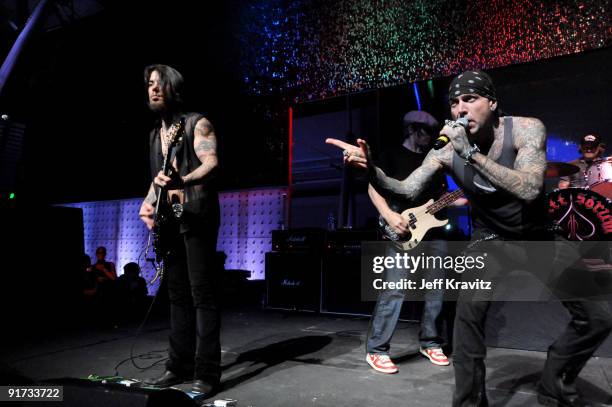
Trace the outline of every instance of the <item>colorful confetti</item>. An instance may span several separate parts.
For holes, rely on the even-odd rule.
[[[241,71],[243,81],[250,93],[256,95],[283,95],[283,99],[295,102],[319,99],[367,89],[388,87],[418,80],[451,75],[463,70],[474,68],[487,69],[581,52],[612,45],[610,0],[572,1],[516,0],[423,0],[411,1],[387,0],[253,0],[241,11],[239,36],[243,50]]]

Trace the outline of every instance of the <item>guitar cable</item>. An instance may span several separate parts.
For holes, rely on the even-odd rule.
[[[131,346],[130,347],[130,357],[123,360],[116,364],[114,369],[116,376],[119,376],[118,369],[121,365],[129,360],[134,367],[142,371],[147,370],[153,367],[157,364],[167,359],[167,357],[159,360],[145,367],[139,366],[134,359],[141,358],[147,358],[151,353],[167,351],[167,349],[155,351],[151,351],[135,356],[134,351],[138,338],[141,334],[144,327],[152,311],[161,288],[163,278],[163,274],[160,279],[160,284],[156,293],[154,296],[142,321],[138,327],[133,337]],[[150,246],[151,236],[151,232],[149,232],[149,239],[144,249],[140,253],[137,261],[140,268],[141,260],[144,254],[145,262]]]

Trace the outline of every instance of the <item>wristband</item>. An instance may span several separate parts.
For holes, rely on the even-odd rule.
[[[465,165],[467,165],[473,163],[474,161],[472,157],[475,153],[480,152],[480,150],[477,145],[473,144],[471,147],[465,154],[465,155],[461,157],[465,160]]]

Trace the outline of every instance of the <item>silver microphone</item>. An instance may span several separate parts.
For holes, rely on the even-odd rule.
[[[467,133],[469,123],[468,118],[462,117],[454,121],[446,120],[445,124],[452,127],[463,126]],[[438,150],[444,147],[450,140],[446,135],[440,134],[434,143],[433,149]]]

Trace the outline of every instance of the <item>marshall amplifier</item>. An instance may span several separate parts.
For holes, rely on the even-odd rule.
[[[266,257],[265,269],[266,291],[266,308],[319,312],[320,303],[321,254],[302,252],[267,252]]]
[[[375,230],[337,230],[328,233],[325,253],[323,259],[321,287],[321,313],[329,313],[359,315],[371,315],[374,306],[374,302],[361,302],[361,242],[366,241],[376,241],[379,233]]]
[[[374,307],[374,302],[366,302],[361,300],[361,255],[360,251],[346,251],[340,252],[330,251],[325,254],[322,267],[321,296],[321,313],[360,315],[371,315]]]
[[[299,229],[279,230],[272,231],[272,250],[276,252],[322,252],[325,242],[326,230],[319,228],[297,228]]]

